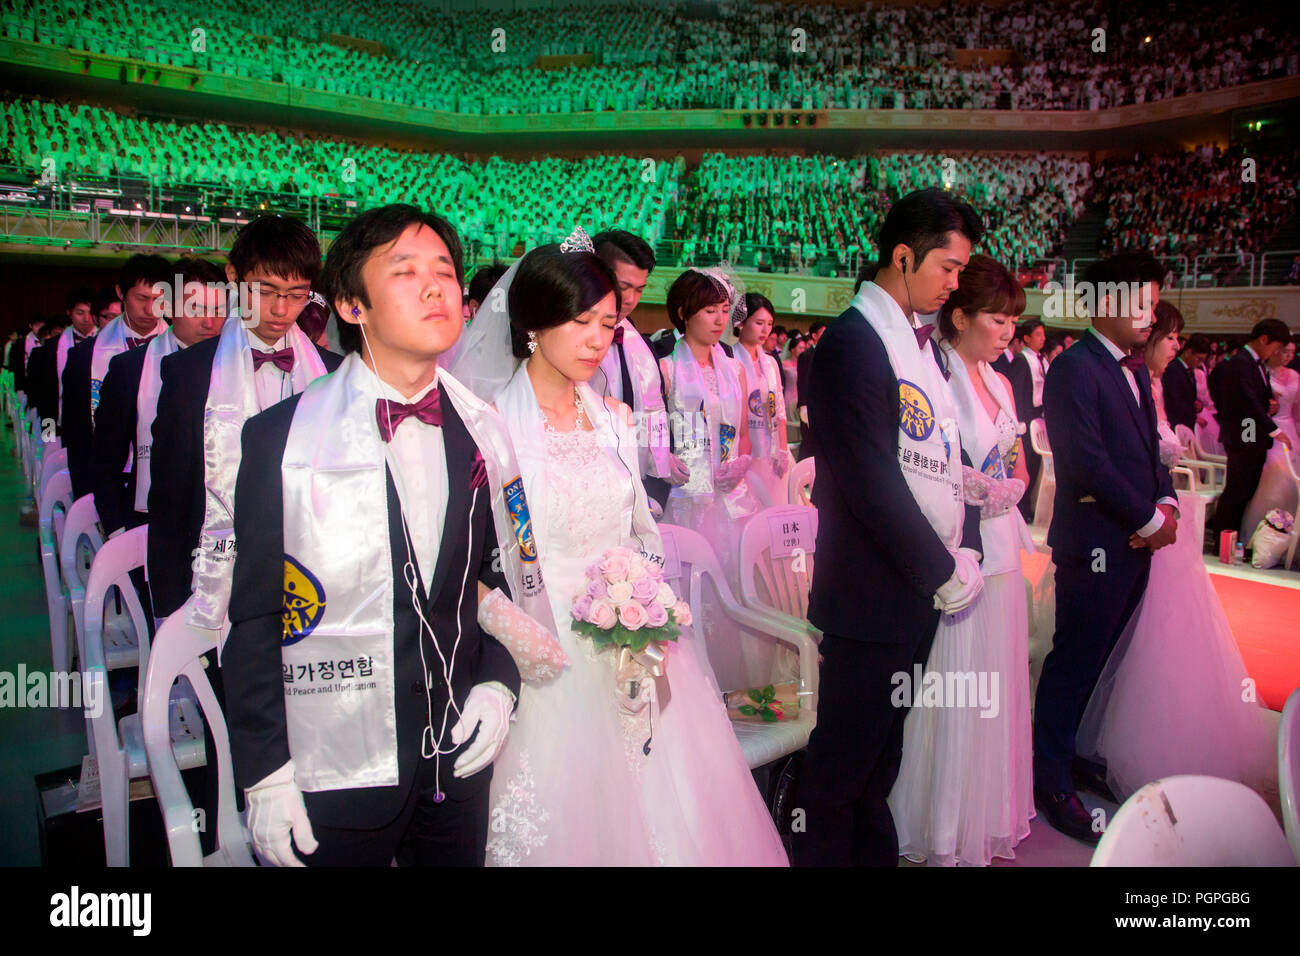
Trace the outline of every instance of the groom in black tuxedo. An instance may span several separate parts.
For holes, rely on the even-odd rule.
[[[906,708],[892,703],[893,677],[927,660],[940,618],[935,597],[950,611],[972,599],[979,580],[978,558],[949,551],[916,501],[899,464],[900,386],[882,338],[865,317],[879,308],[892,310],[899,322],[935,312],[953,290],[983,227],[974,210],[939,190],[924,190],[900,199],[889,212],[879,237],[884,261],[873,282],[864,283],[850,308],[827,327],[815,352],[805,400],[819,439],[813,501],[820,514],[816,546],[819,562],[811,586],[808,618],[822,631],[818,716],[801,773],[796,804],[807,812],[805,832],[795,832],[792,861],[797,865],[897,866],[898,837],[886,800],[899,773]],[[966,506],[959,552],[980,552],[979,507]]]
[[[1055,829],[1082,841],[1095,844],[1101,837],[1074,789],[1076,784],[1105,795],[1104,768],[1077,758],[1075,736],[1084,709],[1110,653],[1141,600],[1148,579],[1152,552],[1173,543],[1177,532],[1177,500],[1168,469],[1161,463],[1149,374],[1140,355],[1129,358],[1130,350],[1146,343],[1159,288],[1149,280],[1150,257],[1140,253],[1122,253],[1091,265],[1079,288],[1095,291],[1092,328],[1052,364],[1044,385],[1044,409],[1057,480],[1053,518],[1048,537],[1056,567],[1057,606],[1054,644],[1043,665],[1034,712],[1034,776],[1036,805]]]

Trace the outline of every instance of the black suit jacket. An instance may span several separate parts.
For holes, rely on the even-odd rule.
[[[156,617],[165,617],[181,607],[191,594],[193,551],[198,545],[203,525],[205,503],[203,429],[205,407],[219,335],[167,356],[161,364],[161,386],[157,415],[152,427],[151,478],[148,502],[150,529],[147,554],[148,576]],[[328,372],[334,371],[342,360],[341,356],[316,346]]]
[[[58,421],[58,408],[57,351],[56,338],[34,348],[27,364],[25,378],[29,409],[35,408],[41,421],[48,419]]]
[[[294,396],[247,420],[242,435],[242,458],[235,498],[235,532],[238,545],[229,613],[233,625],[221,660],[236,784],[246,789],[284,765],[291,757],[287,736],[281,654],[284,562],[282,458],[299,396]],[[510,593],[503,576],[491,569],[496,540],[489,495],[478,494],[471,512],[470,481],[477,447],[444,390],[441,403],[449,490],[446,515],[432,586],[427,588],[417,572],[417,598],[451,670],[453,695],[459,708],[473,685],[498,680],[518,695],[521,680],[509,651],[478,627],[476,579]],[[398,786],[304,793],[309,819],[329,826],[374,829],[390,823],[400,812],[416,776],[427,715],[424,670],[420,659],[420,639],[434,676],[429,685],[435,733],[439,730],[448,694],[437,651],[422,630],[403,579],[407,553],[402,530],[404,519],[391,473],[387,473],[388,555],[393,567],[394,669],[399,775]],[[454,779],[451,768],[471,737],[456,752],[440,758],[440,785],[450,799],[464,799],[482,791],[491,780],[491,767],[467,779]],[[463,568],[471,568],[471,585],[462,589]],[[456,720],[454,710],[447,726],[448,733]],[[461,638],[452,658],[459,627]]]
[[[1009,370],[1005,373],[1012,387],[1013,397],[1021,422],[1026,424],[1041,415],[1041,408],[1033,404],[1033,379],[1028,356],[1036,354],[1026,347],[1011,361]]]
[[[1150,521],[1158,500],[1163,497],[1177,498],[1168,469],[1160,462],[1155,410],[1145,365],[1135,372],[1142,403],[1140,410],[1119,364],[1095,334],[1088,333],[1051,363],[1044,387],[1044,407],[1057,484],[1048,542],[1058,559],[1093,560],[1098,547],[1111,556],[1127,554],[1129,537]]]
[[[1194,430],[1196,421],[1195,405],[1197,394],[1195,378],[1192,371],[1180,359],[1175,358],[1166,369],[1161,378],[1165,411],[1171,426],[1183,425]]]
[[[997,372],[1005,376],[1010,380],[1010,371],[1012,367],[1012,360],[1008,359],[1004,351],[991,363],[991,367]]]
[[[95,413],[91,449],[91,491],[104,533],[110,534],[119,528],[133,528],[147,522],[147,514],[135,510],[136,478],[135,467],[138,393],[147,346],[141,346],[112,357],[101,387],[99,403]],[[131,469],[124,473],[123,466],[129,460]]]
[[[93,421],[90,407],[91,397],[91,366],[95,339],[91,337],[75,345],[69,350],[61,381],[61,394],[59,400],[62,413],[59,429],[63,445],[67,450],[67,459],[74,500],[92,491],[92,443]]]
[[[6,366],[13,376],[13,385],[15,393],[20,392],[26,393],[25,365],[27,360],[25,343],[27,333],[23,333],[14,341],[9,349]]]
[[[953,574],[955,562],[915,502],[897,461],[900,410],[898,382],[878,333],[852,308],[828,325],[816,350],[807,399],[809,419],[819,434],[816,481],[813,487],[813,504],[818,508],[817,569],[811,584],[808,619],[826,633],[865,642],[902,643],[918,640],[935,627],[939,612],[933,608],[933,595]],[[961,546],[981,550],[978,508],[967,506]]]
[[[1218,394],[1215,398],[1220,428],[1220,440],[1227,452],[1242,451],[1256,451],[1262,454],[1272,445],[1271,433],[1277,428],[1269,413],[1269,404],[1273,396],[1258,360],[1243,347],[1231,358],[1220,364],[1223,370],[1218,382]],[[1242,441],[1247,421],[1254,421],[1254,442]]]

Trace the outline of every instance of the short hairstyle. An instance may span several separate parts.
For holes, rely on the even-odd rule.
[[[946,300],[939,311],[938,324],[942,337],[954,343],[959,339],[960,333],[953,320],[954,310],[961,309],[965,315],[972,317],[981,312],[1017,316],[1023,312],[1026,302],[1025,290],[1005,266],[990,257],[976,254],[971,256],[969,263],[960,275],[958,288]]]
[[[1161,301],[1155,305],[1153,322],[1147,342],[1147,348],[1151,348],[1157,341],[1167,336],[1180,334],[1185,325],[1185,320],[1181,313],[1173,304],[1166,301]]]
[[[93,309],[93,302],[96,294],[88,288],[83,286],[75,288],[68,293],[65,300],[65,309],[70,311],[83,302]]]
[[[1027,339],[1027,337],[1044,324],[1040,319],[1035,318],[1031,318],[1020,323],[1017,327],[1015,334],[1015,338],[1023,342]]]
[[[467,298],[479,303],[483,303],[492,288],[508,270],[508,266],[499,261],[495,261],[490,265],[480,266],[469,281]]]
[[[652,247],[638,236],[624,230],[608,230],[598,233],[592,240],[595,253],[612,268],[619,262],[625,262],[648,273],[653,271],[657,263]]]
[[[316,235],[301,220],[277,214],[268,214],[259,217],[243,226],[237,234],[228,255],[228,259],[238,278],[242,279],[259,268],[265,273],[313,283],[319,278],[321,271],[321,251]]]
[[[612,292],[615,299],[615,315],[617,315],[621,301],[617,280],[611,268],[596,254],[583,251],[562,252],[558,243],[536,247],[523,257],[511,283],[508,300],[513,355],[518,358],[528,358],[528,332],[537,333],[566,323],[592,308]]]
[[[810,336],[815,334],[820,330],[826,328],[826,323],[820,321],[816,321],[810,324],[809,333]]]
[[[855,292],[861,289],[862,285],[866,282],[874,280],[880,268],[880,260],[870,259],[866,259],[862,264],[855,278],[854,287]]]
[[[765,309],[774,319],[776,314],[775,308],[769,298],[760,293],[752,292],[744,295],[745,319],[754,315],[757,311]],[[782,331],[779,327],[773,326],[769,334]]]
[[[187,284],[193,282],[204,284],[216,284],[225,285],[227,279],[223,270],[214,263],[209,260],[196,257],[182,257],[176,261],[174,268],[181,277],[182,283]]]
[[[149,288],[158,283],[167,283],[173,276],[170,264],[162,256],[154,254],[137,254],[130,257],[122,266],[119,271],[116,284],[124,296],[139,283],[144,282]]]
[[[882,268],[892,264],[893,253],[899,244],[910,246],[914,254],[911,271],[915,272],[924,261],[929,252],[942,246],[952,231],[965,236],[973,246],[984,235],[984,226],[979,216],[971,206],[939,188],[928,188],[911,192],[894,203],[887,214],[878,236],[879,261]]]
[[[1183,347],[1182,351],[1190,352],[1207,355],[1213,351],[1213,344],[1209,338],[1204,333],[1194,333],[1188,339]]]
[[[687,269],[680,274],[670,287],[667,294],[666,305],[670,321],[676,330],[684,334],[687,319],[708,306],[729,303],[730,299],[726,290],[715,280],[706,274],[694,269]]]
[[[362,269],[376,248],[392,243],[412,224],[424,224],[443,240],[451,256],[458,284],[464,285],[461,243],[458,234],[448,221],[442,217],[409,204],[391,204],[365,211],[349,221],[331,243],[319,280],[330,306],[337,308],[340,301],[356,301],[369,308],[371,302],[362,277]],[[338,321],[339,345],[346,352],[360,352],[363,340],[359,326],[354,322]]]
[[[95,295],[91,305],[92,311],[94,314],[98,315],[115,302],[120,302],[120,299],[115,290],[105,290]]]
[[[1091,262],[1082,275],[1082,284],[1096,286],[1103,284],[1141,285],[1152,281],[1159,286],[1163,279],[1163,271],[1156,260],[1147,252],[1132,250],[1123,250],[1111,256]]]
[[[788,336],[789,334],[788,330],[782,325],[778,324],[773,326],[771,332],[778,334],[784,334]],[[773,316],[775,313],[773,310]]]
[[[1261,319],[1252,329],[1249,338],[1252,340],[1263,337],[1269,342],[1280,342],[1284,344],[1290,341],[1291,335],[1288,325],[1276,318]]]

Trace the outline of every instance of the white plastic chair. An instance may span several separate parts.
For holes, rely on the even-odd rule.
[[[40,454],[40,429],[38,413],[34,408],[27,412],[22,435],[24,475],[29,493],[34,491]]]
[[[820,641],[820,631],[807,622],[808,598],[814,567],[814,553],[817,512],[813,507],[788,505],[765,510],[748,519],[741,530],[739,545],[739,565],[740,599],[746,607],[773,615],[792,627],[804,627],[815,641]],[[778,539],[782,534],[799,543],[789,548],[782,548]],[[784,557],[773,557],[774,552],[791,551]]]
[[[768,724],[733,722],[733,727],[750,769],[757,768],[805,747],[816,719],[818,667],[818,647],[805,625],[793,628],[772,614],[745,607],[735,600],[714,550],[699,533],[683,527],[661,524],[659,528],[667,554],[676,556],[681,574],[668,580],[680,598],[688,602],[694,622],[696,640],[703,641],[704,579],[708,578],[716,590],[721,608],[729,623],[750,633],[795,647],[798,653],[798,687],[801,703],[798,719]]]
[[[1232,866],[1296,866],[1285,834],[1264,799],[1240,782],[1202,775],[1177,775],[1154,781],[1141,788],[1121,806],[1110,821],[1091,859],[1091,866],[1149,866],[1153,867]]]
[[[1206,431],[1198,426],[1192,433],[1192,448],[1194,455],[1197,460],[1205,461],[1222,467],[1225,480],[1226,478],[1226,465],[1227,461],[1226,452],[1222,450],[1222,444],[1216,441],[1211,447]]]
[[[93,556],[103,544],[97,523],[97,517],[92,496],[87,495],[74,501],[64,517],[63,533],[57,538],[60,568],[73,618],[75,642],[79,661],[84,663],[84,615],[85,585],[88,580]]]
[[[144,744],[148,760],[149,774],[161,809],[173,866],[254,866],[248,846],[249,839],[237,810],[232,760],[226,723],[200,658],[214,647],[209,636],[186,625],[189,601],[161,624],[150,650],[141,709]],[[192,804],[181,777],[174,741],[175,729],[172,713],[173,684],[183,676],[188,682],[211,732],[218,770],[217,849],[207,857],[203,857]]]
[[[811,506],[811,499],[812,489],[815,479],[815,458],[810,457],[796,463],[789,474],[789,501],[791,505],[802,505]]]
[[[1284,707],[1279,728],[1279,792],[1285,831],[1295,859],[1300,864],[1300,687],[1291,693]]]
[[[1183,452],[1179,464],[1193,470],[1196,475],[1198,490],[1202,493],[1208,492],[1215,496],[1221,493],[1226,479],[1226,461],[1206,460],[1202,457],[1194,431],[1182,424],[1175,426],[1175,434],[1183,445]]]
[[[1033,526],[1041,528],[1050,526],[1054,506],[1055,478],[1053,457],[1050,448],[1045,420],[1038,417],[1029,423],[1029,431],[1031,447],[1041,458],[1041,465],[1037,482]]]
[[[41,559],[50,627],[53,671],[58,674],[69,670],[68,622],[71,608],[60,568],[58,545],[67,511],[72,507],[70,476],[65,468],[45,481],[39,505],[39,520],[38,529]]]
[[[61,470],[67,469],[67,451],[61,444],[57,442],[43,445],[40,473],[37,485],[35,498],[39,501],[42,496],[42,490],[49,477]]]
[[[149,655],[148,625],[128,573],[146,562],[147,526],[140,526],[107,541],[95,555],[85,593],[85,645],[82,671],[85,684],[95,680],[99,685],[98,708],[85,707],[99,773],[107,866],[126,866],[129,862],[129,828],[128,795],[130,780],[149,774],[140,714],[129,714],[117,722],[108,691],[107,666],[103,607],[111,588],[116,587],[123,594],[138,637],[136,664],[139,668],[140,700],[143,696]],[[169,702],[169,722],[177,764],[185,770],[205,764],[203,725],[192,701],[182,698]]]

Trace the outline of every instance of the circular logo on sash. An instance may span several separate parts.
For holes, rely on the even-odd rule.
[[[774,419],[776,415],[777,408],[775,392],[769,390],[767,394],[767,413],[769,418]]]
[[[284,561],[284,581],[282,619],[283,623],[282,646],[289,646],[309,636],[322,619],[326,605],[326,598],[322,584],[308,569],[286,553]]]
[[[989,451],[980,469],[983,474],[992,478],[998,479],[1002,479],[1006,477],[1003,461],[998,451],[998,448],[995,444]]]
[[[756,390],[751,392],[748,398],[748,406],[750,414],[760,419],[764,413],[764,403],[761,391]]]
[[[933,430],[935,423],[932,406],[929,399],[921,388],[905,380],[899,379],[900,427],[903,432],[916,441],[922,441],[928,438]]]
[[[521,475],[506,485],[503,490],[514,533],[520,548],[520,559],[528,564],[537,561],[537,550],[531,530],[531,520]]]

